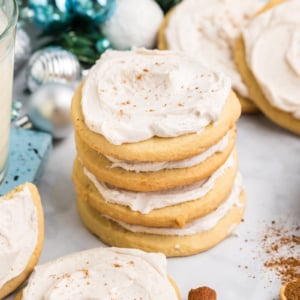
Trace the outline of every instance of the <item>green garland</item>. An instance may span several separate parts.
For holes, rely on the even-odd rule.
[[[171,8],[181,2],[183,0],[156,0],[156,1],[160,6],[164,12],[164,13],[168,12]]]
[[[71,23],[66,26],[53,26],[46,31],[41,32],[39,39],[38,48],[42,48],[48,46],[60,46],[73,53],[83,65],[91,65],[98,59],[100,55],[105,49],[99,49],[97,43],[102,39],[107,39],[99,31],[99,26],[93,23],[90,19],[78,17],[76,17]],[[166,14],[174,5],[178,4],[182,0],[155,0]],[[25,5],[27,0],[18,0],[20,11],[20,22],[23,22],[27,20],[29,15],[27,6]],[[108,39],[105,44],[109,44]]]

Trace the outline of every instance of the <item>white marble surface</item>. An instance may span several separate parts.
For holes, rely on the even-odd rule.
[[[242,117],[238,124],[238,136],[237,143],[240,156],[240,168],[243,176],[246,189],[248,203],[244,222],[239,227],[236,234],[226,240],[213,249],[201,254],[190,257],[168,259],[168,270],[179,286],[183,300],[187,299],[188,292],[191,288],[206,285],[215,289],[218,294],[218,300],[267,300],[278,299],[278,292],[281,284],[272,271],[263,268],[264,257],[258,254],[261,248],[260,240],[265,224],[270,224],[272,220],[284,220],[287,226],[299,222],[300,210],[299,200],[300,196],[300,138],[289,133],[272,124],[261,115]],[[45,213],[46,222],[44,247],[40,261],[42,263],[65,254],[93,247],[104,246],[101,242],[87,231],[82,225],[75,209],[75,193],[71,178],[72,163],[75,155],[75,149],[72,134],[66,139],[55,145],[39,185]]]

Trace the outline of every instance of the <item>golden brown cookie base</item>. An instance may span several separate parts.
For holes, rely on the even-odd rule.
[[[21,300],[22,298],[23,290],[19,291],[21,292],[18,292],[14,298],[14,300]]]
[[[81,139],[86,144],[97,152],[123,160],[152,161],[164,161],[179,160],[194,156],[204,151],[213,145],[225,135],[229,129],[233,127],[240,115],[240,104],[235,94],[231,92],[225,105],[219,120],[214,124],[209,125],[200,134],[190,134],[172,138],[162,138],[156,137],[137,143],[127,143],[120,145],[114,145],[110,143],[101,135],[89,130],[85,124],[83,115],[81,109],[81,93],[82,83],[78,88],[73,98],[71,112],[73,123],[76,133]]]
[[[157,47],[160,50],[166,50],[168,49],[168,45],[165,36],[165,31],[168,25],[169,20],[173,12],[176,8],[176,6],[169,10],[168,12],[165,16],[160,26],[158,34]]]
[[[213,211],[222,203],[226,200],[231,191],[233,183],[237,173],[238,165],[236,154],[235,155],[236,163],[234,167],[226,169],[223,175],[216,179],[213,189],[204,196],[202,198],[167,207],[166,208],[156,209],[147,214],[143,214],[139,212],[133,211],[128,207],[121,205],[110,203],[104,200],[92,182],[84,175],[81,163],[77,160],[74,161],[73,178],[77,193],[81,199],[87,202],[92,207],[100,213],[109,216],[114,219],[117,219],[126,223],[154,227],[184,227],[186,223],[205,215]]]
[[[221,219],[213,229],[204,232],[189,236],[165,236],[152,234],[134,233],[123,228],[116,223],[103,217],[78,197],[77,202],[78,211],[83,222],[88,229],[97,236],[105,243],[113,246],[122,247],[138,248],[150,252],[161,252],[170,257],[191,255],[205,251],[219,243],[228,236],[229,236],[234,225],[238,224],[241,220],[243,216],[245,207],[245,196],[243,191],[240,196],[241,205],[239,207],[235,206]]]
[[[230,132],[228,145],[224,151],[215,153],[204,161],[192,167],[175,169],[167,169],[155,172],[140,172],[128,171],[119,167],[115,168],[111,168],[112,164],[105,156],[88,147],[77,135],[76,137],[76,146],[79,158],[87,169],[100,180],[116,187],[133,191],[142,192],[165,190],[179,186],[191,184],[206,178],[210,176],[215,171],[226,161],[234,148],[236,135],[236,128],[234,127]]]
[[[258,107],[254,104],[254,102],[247,98],[242,96],[236,92],[236,94],[239,100],[241,105],[243,115],[244,114],[251,114],[258,113],[259,111]]]
[[[297,134],[300,134],[300,119],[295,119],[291,113],[287,113],[272,106],[269,101],[265,96],[252,72],[249,68],[246,61],[246,51],[243,38],[241,35],[237,40],[235,45],[234,54],[236,63],[244,81],[248,88],[251,98],[262,112],[275,123],[282,127],[287,129]],[[285,1],[281,0],[277,0],[271,1],[259,12],[261,13]]]
[[[158,34],[158,44],[157,42],[158,49],[162,50],[166,50],[168,49],[168,45],[165,36],[165,29],[167,28],[169,20],[172,14],[173,10],[176,10],[176,5],[174,8],[167,13],[162,23],[161,24]],[[248,114],[255,113],[259,112],[259,110],[255,104],[249,99],[240,95],[237,91],[234,91],[241,104],[241,110],[243,114]]]
[[[44,219],[42,206],[39,193],[35,185],[30,183],[26,183],[18,187],[3,197],[8,198],[13,198],[15,193],[20,191],[27,187],[29,189],[32,196],[32,200],[37,210],[38,222],[38,238],[36,247],[34,251],[23,272],[16,277],[7,282],[5,285],[0,288],[0,299],[1,299],[8,295],[18,288],[27,278],[30,274],[37,263],[42,250],[44,239]]]

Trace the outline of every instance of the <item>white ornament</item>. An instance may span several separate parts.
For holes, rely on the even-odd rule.
[[[116,0],[116,8],[114,13],[110,19],[101,26],[103,34],[108,38],[115,49],[124,50],[134,47],[139,47],[152,48],[155,46],[157,34],[163,18],[163,12],[157,3],[153,0]]]

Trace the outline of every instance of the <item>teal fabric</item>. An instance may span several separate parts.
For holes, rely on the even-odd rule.
[[[50,134],[21,128],[12,128],[11,131],[8,170],[7,174],[3,182],[0,186],[0,195],[5,194],[19,185],[26,182],[31,182],[37,184],[39,179],[42,175],[45,163],[49,155],[52,145],[52,138]]]

